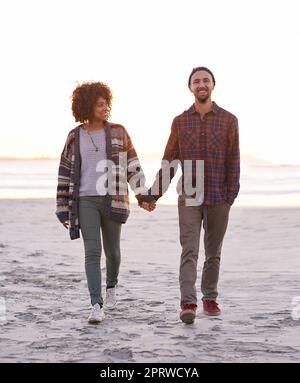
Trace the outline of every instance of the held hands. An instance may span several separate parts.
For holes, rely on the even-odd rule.
[[[150,212],[154,210],[156,207],[156,201],[154,200],[150,202],[142,202],[140,206],[142,208]]]
[[[149,195],[143,195],[145,196],[141,196],[138,198],[139,202],[139,206],[144,209],[148,211],[149,212],[153,211],[156,207],[156,200],[153,196]]]

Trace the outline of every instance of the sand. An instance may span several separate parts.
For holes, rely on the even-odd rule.
[[[156,212],[149,213],[132,204],[131,216],[122,230],[122,260],[118,291],[118,307],[113,311],[107,311],[105,321],[98,325],[87,324],[90,307],[89,297],[84,270],[84,256],[82,239],[71,241],[66,230],[57,220],[54,214],[55,201],[51,199],[30,200],[0,200],[0,362],[281,362],[300,362],[300,308],[292,305],[300,298],[299,276],[300,266],[300,208],[268,208],[232,207],[230,215],[230,220],[223,247],[219,288],[219,302],[223,312],[222,316],[214,318],[204,317],[200,306],[195,323],[189,326],[179,321],[179,294],[178,273],[180,254],[177,207],[158,204]],[[198,298],[200,303],[200,279],[203,260],[202,238],[198,268]],[[103,285],[105,282],[104,255],[102,259]]]

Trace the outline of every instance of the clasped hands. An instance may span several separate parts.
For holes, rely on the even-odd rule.
[[[156,207],[156,201],[154,197],[150,195],[145,195],[147,196],[141,196],[141,198],[139,202],[139,206],[144,209],[150,212],[154,210]]]

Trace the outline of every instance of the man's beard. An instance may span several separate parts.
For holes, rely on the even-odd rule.
[[[203,98],[202,98],[198,96],[196,96],[198,102],[204,104],[206,103],[210,96],[209,93],[208,95]]]

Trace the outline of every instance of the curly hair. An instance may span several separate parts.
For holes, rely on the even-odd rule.
[[[76,87],[71,96],[72,102],[72,112],[76,122],[80,122],[83,123],[93,119],[93,108],[99,97],[101,97],[105,99],[108,105],[110,116],[112,101],[112,93],[109,87],[105,83],[99,82],[84,82]]]

